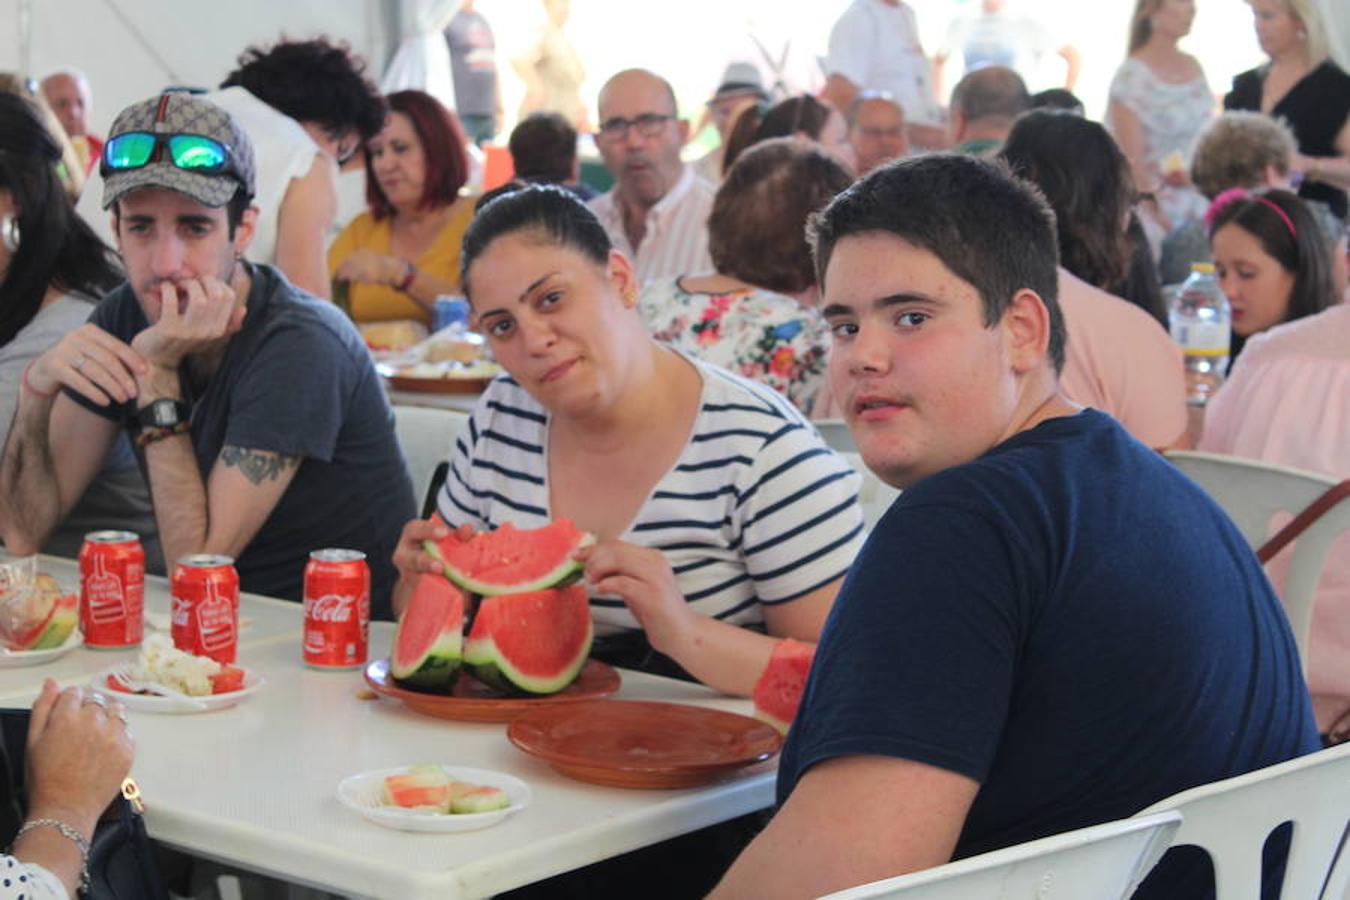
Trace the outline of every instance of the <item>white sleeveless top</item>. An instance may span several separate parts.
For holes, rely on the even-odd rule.
[[[253,262],[273,264],[275,260],[279,211],[290,181],[307,173],[320,149],[298,122],[269,106],[241,87],[236,86],[208,93],[205,98],[225,109],[247,133],[252,142],[257,169],[255,203],[259,210],[256,232],[246,256]]]

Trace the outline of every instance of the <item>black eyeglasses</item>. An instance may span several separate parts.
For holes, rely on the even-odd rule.
[[[644,113],[633,118],[615,117],[608,119],[601,124],[598,135],[603,140],[612,142],[624,139],[627,135],[630,127],[635,127],[641,136],[649,138],[658,136],[664,128],[666,123],[675,119],[675,115],[648,113]]]

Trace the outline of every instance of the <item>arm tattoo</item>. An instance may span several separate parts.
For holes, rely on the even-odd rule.
[[[276,480],[283,471],[298,464],[300,457],[226,445],[221,449],[220,460],[227,466],[238,468],[254,485],[259,485],[265,480]]]

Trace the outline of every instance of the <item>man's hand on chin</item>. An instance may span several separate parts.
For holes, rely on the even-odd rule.
[[[160,283],[160,315],[158,321],[134,337],[132,347],[153,366],[175,370],[186,356],[205,350],[237,332],[241,328],[246,309],[232,286],[213,276]]]

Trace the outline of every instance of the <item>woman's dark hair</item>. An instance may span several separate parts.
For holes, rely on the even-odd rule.
[[[593,212],[572,192],[555,185],[528,184],[502,194],[479,208],[462,241],[460,283],[470,301],[468,273],[473,262],[498,238],[523,231],[533,233],[542,242],[573,249],[602,267],[608,262],[612,244],[603,226]]]
[[[762,141],[778,137],[790,137],[800,132],[815,140],[819,138],[833,111],[832,107],[809,95],[804,94],[783,100],[771,107],[763,103],[747,106],[737,117],[728,135],[723,160],[723,173],[728,172],[738,157],[750,147]]]
[[[1030,95],[1030,107],[1034,109],[1049,109],[1060,110],[1082,116],[1085,112],[1085,107],[1082,101],[1069,90],[1062,88],[1051,88]]]
[[[1058,254],[1054,232],[1054,215],[1034,186],[1010,175],[1005,166],[991,161],[954,153],[935,153],[895,162],[877,169],[853,184],[811,219],[808,231],[820,284],[824,286],[833,249],[842,240],[853,235],[885,232],[936,256],[954,275],[974,287],[981,299],[984,325],[991,328],[1003,319],[1016,293],[1027,288],[1042,298],[1049,317],[1048,358],[1058,373],[1064,365],[1065,322],[1058,301]]]
[[[255,46],[247,48],[237,59],[238,68],[227,76],[219,87],[241,86],[268,105],[299,122],[315,122],[334,137],[355,129],[367,141],[381,130],[385,116],[385,104],[376,86],[364,76],[365,62],[352,53],[346,42],[334,44],[323,38],[306,41],[284,41],[269,48]]]
[[[97,298],[123,280],[115,255],[75,212],[56,171],[62,155],[34,104],[16,95],[0,93],[0,188],[10,193],[16,208],[21,241],[0,284],[0,346],[6,345],[36,316],[48,288]]]
[[[1331,249],[1323,231],[1307,206],[1294,194],[1285,190],[1273,189],[1231,201],[1216,213],[1210,231],[1211,239],[1223,226],[1236,225],[1256,238],[1264,251],[1295,277],[1283,322],[1287,322],[1318,313],[1337,302],[1332,273]]]
[[[454,203],[468,178],[469,165],[463,132],[455,116],[430,94],[416,90],[403,90],[387,96],[389,111],[407,115],[422,147],[424,159],[424,183],[419,208],[426,210],[446,207]],[[378,221],[392,216],[394,211],[374,174],[371,156],[366,153],[366,198],[373,215]]]
[[[755,145],[740,156],[719,187],[708,222],[709,250],[717,272],[781,293],[798,293],[816,284],[815,271],[805,233],[806,220],[852,183],[852,177],[842,166],[818,148],[792,138],[775,138]]]
[[[525,181],[547,183],[564,183],[572,180],[577,152],[577,131],[566,118],[556,112],[535,112],[523,119],[511,132],[508,145],[517,177]]]
[[[999,154],[1018,175],[1036,184],[1054,211],[1062,265],[1080,279],[1109,292],[1117,291],[1126,279],[1132,250],[1125,231],[1133,200],[1133,185],[1125,156],[1102,125],[1062,111],[1032,110],[1018,118]]]

